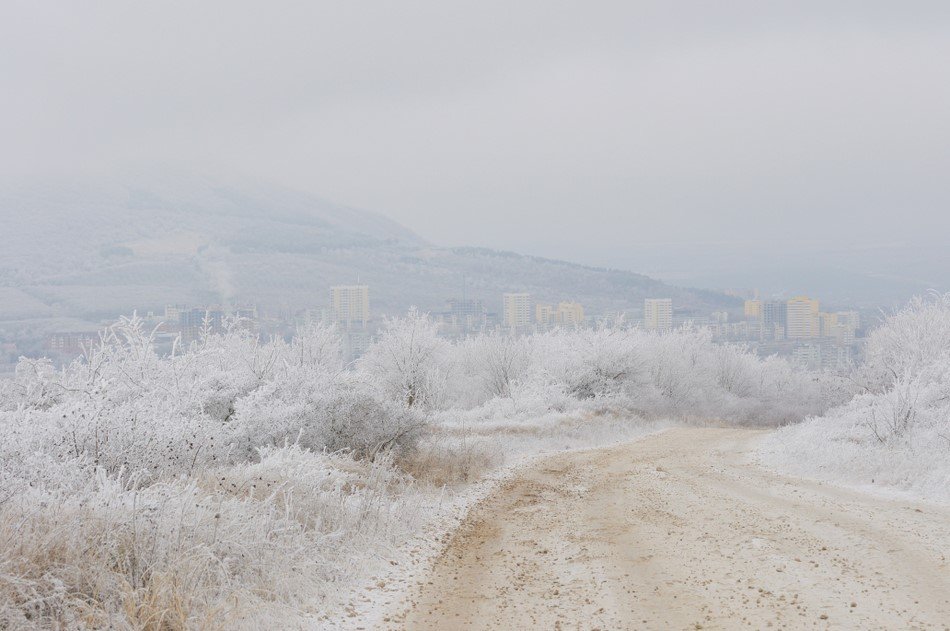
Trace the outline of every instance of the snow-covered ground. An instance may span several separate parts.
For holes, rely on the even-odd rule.
[[[705,331],[686,329],[659,336],[618,324],[595,330],[560,331],[518,338],[487,334],[452,344],[439,337],[430,319],[414,312],[387,325],[376,343],[356,365],[344,366],[336,331],[318,326],[302,329],[294,340],[262,342],[237,326],[224,336],[211,336],[166,358],[154,355],[150,334],[135,319],[118,323],[85,358],[59,372],[43,361],[22,360],[13,379],[0,386],[0,628],[35,626],[137,628],[159,619],[177,627],[199,627],[211,619],[233,628],[331,626],[371,618],[380,602],[393,598],[413,567],[421,567],[473,502],[516,465],[533,455],[627,441],[675,422],[707,418],[778,423],[822,412],[841,395],[841,383],[832,377],[797,372],[782,360],[760,359],[742,348],[714,345]]]
[[[778,475],[748,462],[762,438],[762,430],[683,427],[610,448],[560,453],[523,469],[472,510],[433,567],[411,588],[409,601],[389,612],[389,621],[366,627],[381,631],[429,631],[447,629],[907,629],[942,629],[950,617],[950,577],[945,562],[950,532],[950,508],[885,499],[823,483]]]
[[[390,552],[387,558],[375,558],[372,572],[368,570],[350,591],[340,593],[340,598],[321,620],[325,626],[344,630],[381,628],[389,620],[385,617],[405,606],[411,589],[429,573],[434,563],[449,543],[451,536],[468,516],[470,511],[503,483],[518,476],[520,472],[532,466],[538,459],[551,454],[609,446],[628,442],[675,426],[666,421],[646,422],[636,419],[617,420],[585,419],[593,431],[586,435],[563,430],[564,425],[577,427],[568,421],[561,425],[562,430],[550,431],[542,425],[535,425],[534,441],[524,435],[514,446],[501,438],[496,440],[498,449],[509,451],[505,463],[487,474],[477,482],[454,489],[430,489],[428,508],[416,533]]]
[[[868,340],[866,365],[856,371],[854,378],[863,391],[845,404],[834,408],[824,415],[779,430],[764,441],[759,453],[762,463],[787,473],[821,479],[886,494],[899,495],[950,504],[950,299],[949,295],[916,300],[906,308],[890,317]]]
[[[904,497],[950,504],[950,442],[938,428],[922,428],[903,439],[900,445],[880,444],[865,424],[869,407],[865,402],[860,401],[835,410],[827,415],[778,430],[763,440],[759,455],[761,464],[787,474],[823,480],[887,496]]]

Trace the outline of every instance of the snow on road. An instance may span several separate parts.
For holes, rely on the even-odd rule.
[[[392,629],[571,629],[828,628],[948,629],[950,624],[950,509],[879,498],[815,482],[779,476],[755,465],[751,458],[763,432],[732,429],[676,429],[619,447],[561,454],[544,459],[506,482],[473,509],[428,575],[411,590],[404,605],[386,618]]]

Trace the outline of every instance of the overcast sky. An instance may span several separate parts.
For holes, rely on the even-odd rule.
[[[301,2],[54,2],[5,0],[0,7],[0,169],[12,178],[153,161],[237,170],[308,190],[337,201],[384,212],[437,243],[485,245],[580,259],[642,243],[854,242],[859,244],[945,242],[950,212],[950,1],[618,2],[495,1]]]

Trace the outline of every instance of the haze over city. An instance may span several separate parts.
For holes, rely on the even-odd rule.
[[[363,2],[211,0],[159,2],[7,0],[0,13],[0,630],[512,629],[943,629],[950,618],[950,118],[950,3],[932,1],[799,1]]]
[[[941,2],[803,2],[775,4],[679,2],[511,3],[282,4],[279,10],[248,2],[65,5],[13,2],[2,8],[3,86],[0,162],[6,180],[106,172],[130,163],[253,175],[345,204],[385,213],[440,246],[478,245],[637,271],[707,287],[770,284],[769,291],[800,290],[789,275],[842,292],[874,275],[902,286],[870,297],[889,305],[929,286],[947,288],[949,264],[937,235],[946,232],[950,133],[944,113],[950,108],[949,7]]]

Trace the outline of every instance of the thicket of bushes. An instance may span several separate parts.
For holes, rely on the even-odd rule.
[[[908,491],[926,498],[950,501],[950,294],[914,299],[908,306],[892,315],[868,336],[865,362],[852,376],[858,392],[850,401],[804,423],[784,429],[770,438],[762,450],[766,461],[786,471],[856,484],[882,486]]]
[[[658,336],[618,324],[593,330],[561,331],[516,338],[490,333],[450,344],[427,317],[414,311],[388,323],[366,355],[352,366],[343,365],[340,339],[332,327],[304,326],[293,340],[263,342],[237,329],[158,358],[150,335],[136,318],[120,321],[83,359],[57,371],[46,361],[21,360],[14,379],[0,384],[0,627],[220,628],[255,627],[291,616],[310,617],[331,599],[337,589],[417,528],[429,497],[413,476],[439,482],[465,481],[499,460],[483,440],[494,423],[528,425],[533,418],[569,417],[569,432],[582,432],[588,415],[609,413],[617,425],[637,418],[722,419],[751,424],[779,424],[820,413],[850,393],[841,379],[796,371],[782,360],[758,358],[740,347],[714,345],[705,331],[689,329]],[[476,441],[463,444],[440,443],[440,427],[483,427]]]

